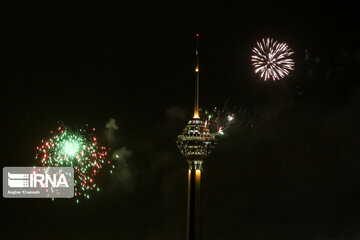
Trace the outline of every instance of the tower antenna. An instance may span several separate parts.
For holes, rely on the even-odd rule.
[[[196,61],[195,72],[196,76],[195,91],[194,108],[194,114],[193,118],[195,119],[199,119],[200,118],[199,115],[199,33],[196,33]]]

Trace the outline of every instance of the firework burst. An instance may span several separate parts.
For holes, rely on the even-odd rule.
[[[220,109],[216,107],[215,107],[211,110],[205,110],[203,114],[202,114],[205,125],[209,128],[211,133],[215,135],[220,136],[225,135],[225,131],[227,131],[230,129],[234,129],[239,127],[243,125],[245,121],[245,111],[241,110],[231,110]]]
[[[278,80],[284,77],[289,74],[290,70],[294,70],[294,61],[290,57],[294,52],[290,49],[286,43],[279,43],[271,39],[267,38],[266,41],[264,38],[261,42],[257,42],[257,44],[252,50],[253,54],[251,57],[251,62],[255,69],[255,73],[260,73],[260,77],[264,79],[265,81],[269,79]]]
[[[61,124],[55,131],[51,131],[50,137],[46,140],[43,140],[41,145],[37,147],[36,159],[40,160],[43,166],[63,167],[68,166],[74,167],[74,195],[77,202],[79,202],[79,198],[82,197],[89,199],[91,191],[99,191],[100,189],[96,181],[96,177],[101,169],[107,166],[114,169],[113,161],[109,158],[107,161],[108,150],[105,146],[100,146],[95,134],[95,128],[89,128],[87,124],[85,128],[73,131]]]

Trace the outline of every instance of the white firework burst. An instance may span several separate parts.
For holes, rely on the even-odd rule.
[[[251,62],[255,69],[255,74],[260,73],[260,77],[264,79],[265,81],[269,79],[278,80],[284,77],[289,74],[290,70],[294,70],[295,61],[290,57],[294,52],[288,47],[287,43],[279,43],[268,37],[265,41],[263,38],[261,42],[257,42],[256,46],[252,50],[253,54],[251,57]]]

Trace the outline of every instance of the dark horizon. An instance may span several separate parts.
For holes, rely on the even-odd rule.
[[[6,220],[1,231],[0,236],[18,238],[30,235],[38,238],[71,239],[165,239],[185,239],[187,164],[177,149],[175,140],[192,116],[194,95],[195,34],[200,33],[200,106],[202,110],[217,107],[241,112],[236,126],[227,130],[204,165],[203,186],[203,239],[225,239],[356,240],[360,238],[360,195],[359,126],[360,88],[357,68],[360,62],[360,41],[359,18],[355,3],[287,2],[233,2],[212,0],[210,1],[104,2],[82,4],[73,2],[21,3],[9,3],[4,9],[1,75],[2,142],[1,146],[2,166],[33,166],[40,163],[35,161],[35,149],[61,121],[75,129],[87,124],[96,128],[100,141],[114,151],[125,147],[128,152],[118,164],[114,174],[100,174],[98,181],[102,188],[99,193],[93,193],[90,200],[83,200],[77,205],[73,200],[25,199],[1,199],[1,211]],[[294,50],[295,70],[282,80],[265,82],[256,75],[250,62],[251,50],[256,42],[267,36],[286,43]],[[119,129],[111,131],[105,127],[110,118],[115,118]]]

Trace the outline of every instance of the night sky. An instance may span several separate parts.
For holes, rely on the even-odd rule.
[[[204,239],[281,240],[360,240],[360,192],[359,115],[360,17],[355,3],[311,1],[284,2],[268,1],[145,1],[100,1],[96,3],[56,0],[38,4],[31,1],[2,4],[1,51],[0,79],[1,139],[0,149],[2,166],[28,166],[41,165],[34,159],[37,147],[61,121],[74,128],[88,124],[95,127],[102,143],[124,153],[114,173],[100,175],[98,181],[102,188],[99,193],[93,193],[90,199],[76,204],[73,199],[1,199],[0,207],[3,220],[0,237],[22,237],[35,236],[39,239],[139,239],[180,240],[185,238],[187,164],[177,148],[175,140],[192,116],[194,87],[195,33],[200,32],[200,106],[204,109],[221,108],[240,109],[242,114],[236,126],[227,130],[204,165],[203,206],[204,214],[203,225]],[[265,82],[255,75],[250,61],[251,51],[256,42],[267,36],[287,43],[295,52],[295,70],[283,80]],[[109,118],[115,118],[119,129],[105,129]]]

